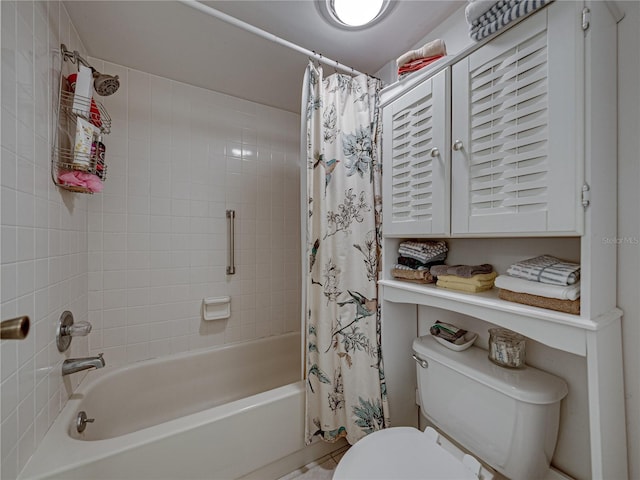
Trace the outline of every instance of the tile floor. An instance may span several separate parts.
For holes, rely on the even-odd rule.
[[[315,461],[280,478],[279,480],[331,480],[335,469],[339,461],[348,449],[348,445],[335,451]]]

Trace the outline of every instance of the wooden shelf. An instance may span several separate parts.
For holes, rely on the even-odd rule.
[[[397,303],[408,303],[446,309],[481,319],[496,325],[516,331],[534,340],[555,348],[582,356],[586,356],[586,333],[590,331],[598,331],[621,317],[622,312],[617,308],[595,319],[520,304],[499,299],[497,289],[473,294],[444,289],[431,284],[423,285],[395,280],[382,280],[378,283],[382,288],[382,299]]]

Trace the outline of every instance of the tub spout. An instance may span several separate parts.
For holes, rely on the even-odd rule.
[[[62,367],[62,376],[67,375],[81,371],[93,368],[101,368],[105,366],[105,362],[103,358],[103,354],[101,352],[98,356],[94,357],[79,358],[73,359],[68,359],[63,362]]]

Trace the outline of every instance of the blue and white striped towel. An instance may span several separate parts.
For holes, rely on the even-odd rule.
[[[417,260],[425,264],[436,260],[434,259],[443,260],[445,259],[440,256],[448,251],[447,245],[445,241],[404,241],[399,246],[398,251],[399,255]]]
[[[502,1],[496,2],[495,9],[493,7],[475,20],[472,25],[470,31],[470,37],[477,41],[495,33],[513,21],[521,17],[525,17],[553,0],[510,0],[507,2]]]
[[[579,281],[580,277],[580,264],[563,261],[555,257],[548,255],[543,255],[512,264],[506,272],[511,276],[553,285],[572,285]]]
[[[479,17],[480,17],[487,12],[492,9],[497,9],[501,8],[503,2],[507,2],[510,0],[469,0],[469,1],[465,9],[465,17],[467,22],[470,26],[474,26]]]

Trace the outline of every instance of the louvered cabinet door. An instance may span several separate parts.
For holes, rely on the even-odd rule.
[[[384,233],[388,236],[409,236],[448,235],[450,224],[450,155],[448,133],[450,122],[450,70],[446,69],[417,86],[383,109],[383,213]]]
[[[581,91],[582,44],[574,2],[557,2],[550,7],[534,15],[483,46],[453,67],[452,132],[452,234],[512,234],[573,235],[580,234],[582,227],[580,196],[583,175]]]

